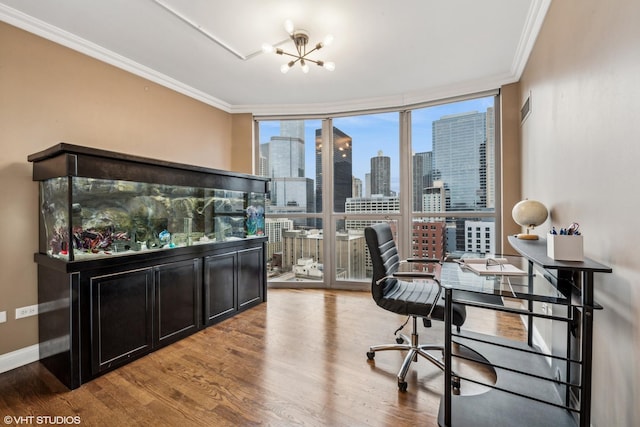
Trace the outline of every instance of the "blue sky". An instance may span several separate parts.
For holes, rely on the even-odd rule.
[[[353,168],[353,175],[360,179],[364,182],[366,173],[370,172],[370,158],[377,156],[378,151],[382,150],[384,155],[391,157],[391,187],[393,191],[399,192],[399,116],[398,112],[333,118],[333,125],[352,138],[353,148],[352,156]],[[446,115],[477,111],[484,112],[489,107],[493,107],[494,97],[489,97],[472,100],[436,106],[412,111],[412,138],[413,152],[419,152],[430,151],[432,147],[432,122]],[[306,176],[315,180],[315,130],[321,128],[321,120],[305,120],[305,168]],[[268,142],[272,136],[278,136],[280,131],[280,121],[266,122],[262,121],[260,125],[260,143]]]

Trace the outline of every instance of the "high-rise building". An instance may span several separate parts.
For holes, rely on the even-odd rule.
[[[333,126],[333,157],[334,173],[333,182],[334,186],[333,193],[333,208],[335,212],[345,212],[345,200],[352,195],[352,138],[337,128]],[[323,191],[322,168],[322,156],[321,152],[322,144],[322,138],[321,129],[316,129],[316,209],[320,212],[323,208],[322,203]]]
[[[267,261],[272,263],[273,255],[277,253],[282,253],[283,249],[282,238],[282,234],[284,231],[293,229],[293,221],[287,218],[269,218],[265,218],[265,234],[268,238],[267,251],[266,257]]]
[[[365,192],[364,197],[371,197],[372,193],[371,192],[371,173],[365,173]]]
[[[441,260],[444,259],[446,244],[446,223],[443,221],[418,221],[414,220],[412,224],[413,252],[413,256],[417,258],[429,258]]]
[[[305,164],[304,141],[298,138],[281,136],[273,136],[268,143],[264,143],[260,145],[261,156],[265,157],[268,165],[268,171],[266,176],[273,177],[305,177]]]
[[[400,213],[400,202],[398,197],[387,197],[379,195],[375,195],[371,197],[351,198],[347,199],[346,206],[346,213]],[[348,219],[345,224],[345,228],[350,231],[358,230],[361,231],[366,227],[374,223],[380,222],[379,220],[357,219]]]
[[[280,122],[280,136],[287,137],[296,138],[304,142],[305,141],[305,137],[304,120],[285,120]]]
[[[465,249],[466,252],[474,252],[488,254],[495,254],[495,223],[492,221],[465,221],[465,232],[466,236]]]
[[[447,197],[447,210],[481,210],[485,208],[487,199],[486,188],[486,113],[470,112],[446,116],[432,123],[434,179],[443,181]]]
[[[352,196],[355,197],[362,197],[363,189],[363,183],[361,179],[354,176],[353,178],[352,185]]]
[[[423,165],[423,158],[415,155],[413,155],[412,160],[412,169],[413,173],[412,180],[412,204],[414,212],[420,212],[422,209],[422,196],[424,188],[423,185],[422,173]]]
[[[270,143],[265,143],[260,145],[260,150],[258,170],[258,174],[261,176],[269,176],[269,169],[268,160],[265,153],[262,152],[268,152],[268,144]]]
[[[268,209],[268,214],[285,213],[282,207],[293,208],[288,210],[289,213],[303,213],[314,212],[314,208],[315,202],[313,194],[313,180],[309,178],[299,177],[273,177],[270,183],[270,203]]]
[[[270,198],[267,213],[273,215],[284,215],[292,213],[302,213],[315,212],[315,200],[313,190],[313,180],[305,177],[304,126],[304,121],[281,121],[280,126],[281,135],[271,137],[270,142],[260,144],[261,167],[265,169],[263,175],[271,178],[270,187]],[[308,227],[312,225],[307,219],[295,220],[295,226]]]
[[[423,192],[422,199],[422,212],[442,212],[446,210],[446,205],[445,194],[443,185],[442,181],[435,181],[432,187],[425,188]],[[436,218],[436,220],[444,220],[444,218]]]
[[[298,207],[297,212],[314,212],[315,201],[313,195],[313,180],[304,177],[305,173],[304,142],[300,139],[291,137],[275,136],[268,142],[260,145],[261,157],[265,158],[265,162],[268,172],[264,175],[272,178],[270,185],[271,192],[268,213],[277,213],[279,207]]]
[[[412,179],[413,197],[413,206],[414,212],[419,212],[422,208],[422,200],[425,189],[433,186],[432,167],[432,152],[425,152],[415,153],[413,156],[413,175]]]
[[[486,208],[495,208],[495,173],[496,169],[495,148],[495,109],[491,107],[487,109],[486,116],[486,131],[487,133],[486,142]]]
[[[373,195],[377,194],[388,197],[391,196],[391,183],[390,179],[391,175],[391,160],[389,156],[384,156],[382,151],[378,151],[378,155],[371,158],[371,194]]]
[[[354,197],[347,199],[346,206],[346,213],[377,213],[381,214],[386,213],[398,213],[400,210],[400,202],[399,198],[395,196],[391,197],[387,197],[380,195],[375,195],[371,197]],[[358,219],[349,219],[345,221],[346,231],[351,235],[361,235],[364,241],[364,229],[372,224],[381,222],[384,220]],[[369,252],[365,251],[366,252],[364,260],[365,273],[369,276],[372,274],[372,265]],[[396,229],[395,222],[391,222],[391,227],[395,236]]]

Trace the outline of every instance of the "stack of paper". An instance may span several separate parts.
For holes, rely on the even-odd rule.
[[[479,275],[499,275],[522,276],[527,274],[525,271],[508,262],[507,258],[463,258],[457,261],[461,267],[469,270]]]

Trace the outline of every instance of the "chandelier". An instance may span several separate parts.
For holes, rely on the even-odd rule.
[[[280,69],[282,73],[287,73],[296,63],[300,63],[303,73],[309,73],[309,62],[325,68],[330,71],[335,70],[335,64],[332,62],[312,59],[307,56],[311,53],[329,45],[334,38],[330,35],[326,36],[323,42],[319,42],[311,49],[307,51],[307,47],[309,40],[309,35],[307,31],[299,29],[294,29],[293,23],[289,20],[286,20],[284,26],[290,38],[294,43],[297,51],[295,54],[287,52],[280,48],[267,44],[263,44],[262,48],[263,52],[268,53],[274,52],[279,55],[284,55],[294,58],[287,63],[282,65]]]

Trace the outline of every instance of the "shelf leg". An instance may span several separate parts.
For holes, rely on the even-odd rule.
[[[528,314],[527,324],[528,323],[527,340],[528,346],[533,346],[533,316]],[[528,263],[528,290],[530,294],[533,294],[534,285],[533,280],[533,262],[529,260]],[[528,309],[529,313],[533,313],[533,301],[529,299],[528,304]]]
[[[451,406],[452,402],[452,387],[451,382],[452,376],[451,355],[452,339],[451,337],[453,313],[452,296],[452,288],[445,288],[445,318],[444,316],[445,330],[444,357],[445,364],[444,377],[445,382],[444,387],[445,392],[444,397],[445,402],[444,405],[445,412],[444,419],[445,426],[451,426],[451,414],[452,410]]]
[[[580,418],[580,427],[590,427],[591,389],[592,351],[593,317],[594,298],[593,293],[593,284],[594,272],[582,270],[582,302],[583,308],[581,337],[582,337],[581,348],[583,365],[581,372]]]

